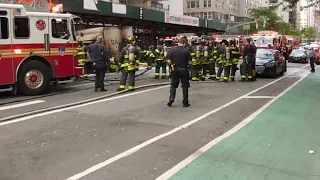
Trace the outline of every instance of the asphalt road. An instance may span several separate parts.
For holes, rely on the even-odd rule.
[[[121,95],[117,97],[62,110],[58,112],[50,112],[43,116],[22,118],[0,124],[0,180],[20,179],[25,180],[42,180],[79,179],[98,180],[102,179],[113,180],[148,180],[155,179],[207,143],[230,129],[268,102],[271,97],[278,95],[308,72],[308,68],[300,69],[304,64],[289,64],[287,76],[280,79],[259,79],[255,82],[249,83],[242,83],[237,81],[228,83],[195,83],[191,85],[189,96],[191,107],[183,109],[180,89],[175,103],[170,109],[167,105],[169,86],[143,89],[130,94]],[[0,106],[0,116],[4,117],[43,108],[82,100],[102,95],[88,90],[78,91],[78,92],[35,99],[41,102],[27,106],[5,109],[6,106]],[[110,86],[109,91],[114,91],[116,86]],[[156,81],[149,79],[146,83]]]

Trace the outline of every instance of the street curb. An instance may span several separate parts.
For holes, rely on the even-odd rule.
[[[3,118],[0,119],[0,122],[10,121],[11,120],[37,114],[42,113],[43,113],[69,107],[80,105],[85,103],[89,103],[95,101],[104,99],[112,97],[117,95],[124,94],[131,91],[127,90],[124,90],[124,91],[117,92],[102,96],[85,100],[72,103],[58,106],[42,109],[29,112],[16,115]],[[136,87],[135,89],[138,90],[146,88],[161,86],[170,85],[170,82],[165,82],[167,83],[161,83],[149,84]]]

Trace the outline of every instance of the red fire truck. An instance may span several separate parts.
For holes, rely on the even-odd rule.
[[[25,95],[37,95],[45,92],[48,88],[51,82],[64,83],[72,81],[76,74],[75,68],[77,64],[76,53],[77,44],[74,23],[74,16],[70,14],[62,14],[62,5],[55,6],[51,9],[56,13],[50,12],[42,12],[44,11],[32,12],[27,10],[27,6],[20,3],[24,0],[16,0],[16,5],[13,0],[0,0],[0,7],[0,87],[2,91],[6,90],[10,90],[15,93],[18,91]],[[25,3],[37,3],[44,2],[43,0],[25,0]],[[9,1],[11,4],[2,4],[4,1]],[[38,9],[33,8],[34,11]]]
[[[280,46],[281,39],[282,35],[275,31],[260,31],[256,34],[254,34],[250,37],[254,40],[256,46],[259,48],[268,48],[273,49],[278,45]]]

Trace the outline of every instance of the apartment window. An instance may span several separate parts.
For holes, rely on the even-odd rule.
[[[216,0],[215,5],[215,6],[217,9],[220,8],[220,4],[221,4],[220,0]]]
[[[204,12],[203,15],[203,19],[213,20],[212,19],[212,12]]]
[[[122,4],[127,4],[127,1],[125,0],[120,0],[119,3]]]
[[[195,8],[199,8],[199,1],[188,1],[187,4],[187,8],[190,9]]]
[[[151,7],[163,9],[163,4],[152,2],[151,3]]]
[[[211,7],[211,0],[204,0],[204,7],[206,8]]]

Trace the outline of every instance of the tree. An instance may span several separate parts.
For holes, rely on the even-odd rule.
[[[258,25],[259,28],[256,30],[274,29],[277,27],[277,23],[282,19],[276,14],[275,9],[275,7],[260,7],[262,8],[252,9],[250,11],[250,17],[255,20],[257,21]]]
[[[258,23],[259,28],[257,30],[255,27],[251,26],[251,30],[253,31],[266,30],[272,30],[280,32],[282,34],[290,34],[291,30],[292,30],[291,25],[291,24],[285,22],[277,15],[275,9],[279,6],[275,6],[271,7],[264,7],[250,10],[250,14],[251,18],[257,21]]]
[[[314,39],[316,38],[316,33],[314,28],[312,27],[305,27],[307,28],[303,28],[301,31],[302,37],[308,40],[308,42],[309,42]]]
[[[288,33],[287,34],[289,35],[301,37],[302,35],[301,31],[296,29],[290,29]]]

